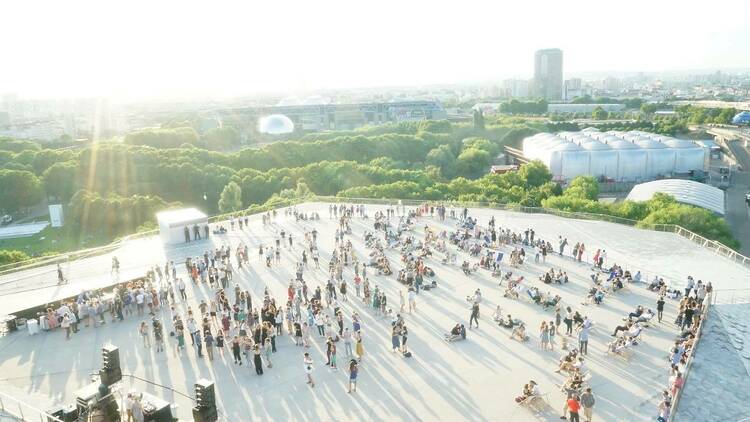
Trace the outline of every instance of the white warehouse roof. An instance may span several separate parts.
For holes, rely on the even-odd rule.
[[[668,194],[674,197],[679,202],[696,206],[706,209],[723,216],[725,212],[724,191],[712,186],[694,181],[678,179],[666,179],[638,184],[631,191],[625,199],[635,201],[646,201],[652,198],[656,192]]]

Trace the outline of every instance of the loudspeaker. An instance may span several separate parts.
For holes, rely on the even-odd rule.
[[[102,358],[103,364],[99,374],[102,382],[103,383],[108,386],[114,384],[122,379],[122,374],[120,366],[119,353],[119,349],[112,345],[107,345],[102,348]]]
[[[218,415],[216,409],[201,409],[195,406],[192,410],[193,418],[194,422],[216,422],[218,419]]]
[[[218,414],[216,406],[214,383],[205,379],[198,379],[195,384],[196,405],[193,409],[193,413],[194,421],[199,422],[215,422],[218,418]]]

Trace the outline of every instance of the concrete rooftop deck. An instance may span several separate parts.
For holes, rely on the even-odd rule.
[[[274,365],[260,378],[246,366],[233,366],[230,352],[212,362],[198,358],[190,347],[182,357],[175,355],[173,339],[168,337],[166,354],[144,348],[135,328],[141,322],[136,316],[95,329],[84,328],[68,342],[60,330],[29,337],[24,331],[0,338],[0,390],[10,389],[67,403],[101,366],[101,346],[110,342],[119,346],[123,371],[192,395],[193,381],[203,377],[215,380],[220,411],[230,420],[411,420],[506,420],[510,421],[559,420],[564,396],[557,387],[565,378],[553,372],[559,355],[560,335],[555,352],[539,350],[537,330],[541,321],[553,319],[552,313],[530,303],[503,298],[496,279],[484,270],[467,278],[458,267],[443,266],[438,256],[427,260],[436,272],[439,288],[418,295],[418,313],[404,316],[410,332],[409,343],[414,359],[405,359],[390,350],[390,324],[354,298],[342,303],[347,327],[355,310],[362,316],[365,352],[357,394],[346,394],[346,372],[327,369],[323,340],[315,336],[310,350],[316,364],[314,390],[305,385],[301,350],[287,335],[277,338],[278,352],[274,356]],[[572,282],[565,286],[531,283],[562,297],[564,303],[597,322],[589,343],[588,365],[593,375],[591,385],[597,399],[596,420],[652,420],[661,392],[668,379],[666,355],[674,334],[675,302],[668,301],[663,324],[647,329],[630,362],[606,355],[605,348],[615,325],[638,304],[654,308],[656,295],[636,286],[606,299],[601,307],[580,305],[589,284],[589,266],[551,255],[545,264],[534,264],[532,256],[517,273],[532,281],[551,267],[567,270]],[[570,245],[583,240],[590,258],[598,247],[608,250],[608,263],[619,263],[634,272],[639,269],[650,279],[656,273],[679,286],[688,275],[712,282],[716,288],[743,288],[750,279],[750,271],[672,234],[647,231],[609,223],[565,219],[551,216],[478,209],[469,211],[484,225],[493,214],[499,227],[521,231],[530,227],[555,245],[558,234],[568,238]],[[286,287],[301,253],[300,244],[305,230],[318,229],[322,264],[329,260],[336,222],[328,219],[328,204],[310,204],[296,207],[305,213],[316,209],[323,219],[318,222],[297,222],[278,216],[276,226],[294,234],[295,251],[282,250],[282,268],[267,269],[257,261],[257,244],[272,242],[275,227],[263,227],[259,216],[251,217],[251,230],[235,231],[203,241],[165,249],[157,236],[129,242],[113,253],[120,259],[122,279],[143,275],[146,267],[174,260],[180,277],[184,277],[184,259],[225,243],[235,245],[242,241],[250,246],[250,268],[235,274],[235,281],[258,297],[266,286],[279,299],[286,297]],[[71,284],[56,287],[54,269],[39,269],[15,275],[24,281],[14,282],[6,276],[0,279],[0,309],[19,310],[32,300],[49,300],[111,283],[110,268],[111,253],[70,264],[65,270]],[[469,311],[464,298],[480,287],[484,294],[480,329],[469,331],[468,341],[451,344],[442,341],[443,334],[456,322],[468,323]],[[513,399],[529,379],[536,379],[551,407],[538,415],[516,405]],[[532,340],[524,344],[508,339],[509,332],[490,322],[495,306],[525,321]],[[398,290],[404,290],[394,277],[401,267],[397,251],[387,251],[395,275],[387,277],[368,274],[372,283],[385,290],[391,306],[398,305]],[[124,378],[126,386],[154,393],[179,404],[178,417],[190,421],[190,400],[145,383]],[[362,241],[362,232],[372,229],[372,220],[354,219],[351,239],[360,258],[369,253]],[[413,234],[422,239],[424,225],[442,230],[455,228],[455,221],[425,217],[417,221]],[[189,302],[195,310],[197,303],[212,296],[210,289],[187,282]],[[326,271],[309,269],[304,276],[311,288],[326,282]],[[348,281],[353,276],[350,266],[344,274]],[[381,207],[367,206],[369,216]],[[166,321],[171,318],[167,309],[161,317]]]

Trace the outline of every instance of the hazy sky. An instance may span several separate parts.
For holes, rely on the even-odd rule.
[[[0,92],[15,92],[25,97],[116,96],[131,98],[204,95],[233,96],[272,91],[290,93],[308,89],[485,81],[498,81],[507,77],[531,77],[534,49],[556,47],[564,50],[564,73],[587,71],[653,71],[707,68],[750,67],[750,25],[744,12],[747,0],[721,0],[695,7],[677,1],[631,0],[624,2],[539,0],[449,1],[396,0],[362,1],[353,0],[139,1],[59,1],[8,0],[0,2]]]

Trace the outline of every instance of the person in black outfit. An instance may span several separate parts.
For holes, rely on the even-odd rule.
[[[660,296],[658,300],[657,301],[657,313],[658,321],[661,322],[662,320],[663,313],[665,301],[663,296]]]
[[[184,230],[185,242],[188,243],[190,242],[190,232],[188,227],[186,226],[185,225]]]
[[[478,325],[479,308],[479,304],[477,303],[473,303],[470,318],[470,330],[472,327],[472,322],[476,322],[476,328],[478,328],[479,324]]]
[[[256,344],[254,347],[254,365],[256,372],[257,375],[263,375],[263,367],[261,353],[259,346]]]
[[[195,240],[199,240],[201,239],[200,230],[197,224],[196,223],[193,227],[194,237]]]

